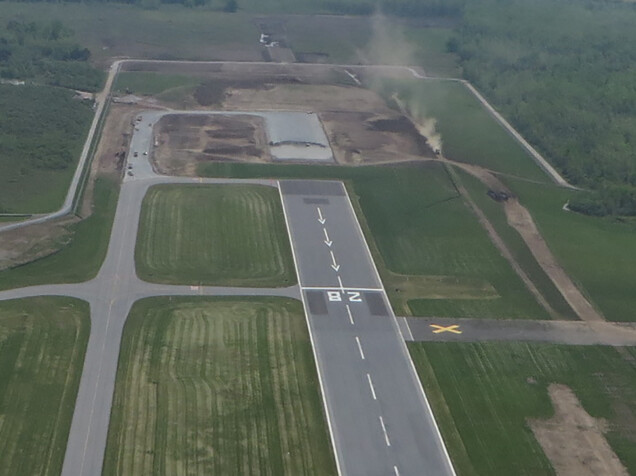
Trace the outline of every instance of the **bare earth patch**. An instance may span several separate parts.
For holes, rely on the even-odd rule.
[[[199,163],[210,161],[264,162],[270,160],[265,132],[263,119],[256,116],[242,115],[238,116],[168,115],[161,118],[156,126],[156,145],[152,158],[154,166],[161,174],[187,176],[196,176],[196,168]]]
[[[582,407],[576,396],[569,387],[561,384],[550,384],[548,391],[556,413],[550,420],[530,420],[529,424],[534,434],[559,476],[628,476],[628,472],[607,442],[603,434],[606,430],[607,424],[603,419],[596,419],[590,416]]]

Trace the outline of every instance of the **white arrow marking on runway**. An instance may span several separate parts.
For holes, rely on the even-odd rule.
[[[337,264],[333,251],[330,250],[330,254],[332,259],[332,264],[331,266],[336,272],[339,271],[340,267],[341,266]]]
[[[391,446],[390,442],[386,429],[384,421],[382,416],[379,416],[380,424],[381,424],[385,439],[386,444],[389,448]]]
[[[324,243],[330,248],[332,244],[334,242],[330,240],[328,235],[327,230],[326,228],[323,228],[324,234],[325,235],[325,239]]]
[[[371,393],[374,400],[378,400],[377,399],[375,391],[370,374],[368,372],[367,374],[368,382],[370,387]]]
[[[362,349],[360,340],[358,336],[355,337],[356,340],[360,355],[362,360],[365,360],[365,356]]]
[[[325,224],[326,220],[323,216],[322,213],[322,211],[320,207],[317,207],[318,217],[319,217],[318,220],[321,224]]]
[[[354,325],[354,322],[352,314],[350,308],[348,304],[346,304],[346,307],[349,318],[351,325]]]

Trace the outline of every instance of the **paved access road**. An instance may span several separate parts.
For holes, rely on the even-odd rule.
[[[512,320],[498,319],[399,317],[398,321],[405,339],[409,341],[444,342],[463,342],[512,341],[545,342],[573,345],[591,345],[636,346],[636,323],[594,322],[538,320],[528,320],[518,319]]]
[[[342,183],[325,181],[280,181],[280,189],[306,312],[340,475],[453,475],[454,472],[424,393],[411,361],[346,191]]]

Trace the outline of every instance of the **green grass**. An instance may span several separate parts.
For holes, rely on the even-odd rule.
[[[190,298],[172,299],[165,297],[138,301],[132,309],[124,329],[103,475],[171,474],[240,475],[336,475],[309,337],[300,302],[281,298]]]
[[[62,297],[41,297],[0,302],[0,455],[0,475],[59,475],[61,471],[88,339],[90,324],[88,303],[79,300]]]
[[[375,85],[385,97],[389,98],[393,93],[397,92],[402,102],[406,104],[412,115],[420,120],[434,118],[437,122],[437,130],[441,135],[444,155],[449,159],[478,165],[496,171],[538,181],[549,182],[548,178],[531,157],[486,110],[462,83],[454,81],[434,80],[419,81],[411,80],[384,80]]]
[[[508,225],[503,205],[493,200],[487,195],[488,187],[482,184],[479,180],[463,171],[456,169],[460,179],[473,200],[486,215],[493,226],[505,242],[510,252],[526,272],[539,291],[554,310],[564,319],[579,319],[550,279],[540,266],[517,231]]]
[[[632,474],[636,473],[636,426],[633,416],[636,412],[636,369],[633,364],[636,354],[636,348],[625,348],[622,355],[617,349],[610,347],[589,347],[518,343],[499,344],[410,343],[409,348],[428,394],[458,475],[554,475],[552,468],[526,422],[527,418],[550,418],[554,412],[546,389],[549,383],[561,383],[569,386],[575,393],[588,413],[594,417],[606,418],[609,423],[608,441]],[[621,412],[631,412],[632,418],[621,418]]]
[[[428,76],[451,77],[461,77],[461,70],[456,56],[448,52],[446,48],[447,43],[454,33],[452,28],[430,27],[426,28],[409,28],[405,29],[405,37],[409,43],[413,44],[413,60],[412,64],[422,66]]]
[[[199,79],[183,75],[165,74],[150,72],[119,72],[113,89],[117,92],[124,93],[128,90],[135,95],[144,95],[155,96],[173,89],[190,87],[200,83]]]
[[[596,218],[562,210],[563,205],[574,192],[551,186],[539,186],[516,180],[506,180],[507,184],[519,197],[521,203],[529,209],[542,235],[559,261],[574,281],[601,311],[608,320],[619,321],[636,321],[636,297],[634,290],[636,286],[636,223],[632,220],[621,221],[611,218]]]
[[[105,257],[108,246],[113,219],[116,208],[119,190],[118,185],[114,180],[107,178],[101,178],[96,181],[94,195],[95,202],[93,212],[89,218],[70,226],[74,234],[72,241],[67,245],[60,248],[58,252],[27,264],[11,269],[0,271],[0,289],[7,289],[44,284],[82,282],[92,278],[96,275]]]
[[[276,287],[293,285],[296,281],[294,267],[278,191],[272,187],[247,185],[184,186],[180,185],[153,186],[143,200],[140,228],[136,249],[136,264],[139,277],[147,281],[178,284],[204,284],[211,285]]]
[[[506,261],[500,255],[475,217],[462,201],[441,164],[432,164],[420,167],[340,167],[279,165],[205,164],[198,169],[203,175],[229,177],[336,178],[348,181],[354,205],[359,202],[358,216],[363,217],[362,224],[386,288],[396,313],[443,317],[544,318],[548,317]],[[413,286],[406,286],[404,276],[453,277],[445,282],[446,299],[415,299],[422,296],[430,297],[427,290],[422,290],[418,279]],[[474,298],[481,289],[481,299]],[[490,286],[496,290],[495,297]]]

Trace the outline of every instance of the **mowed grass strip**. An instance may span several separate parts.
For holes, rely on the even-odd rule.
[[[0,475],[60,475],[83,364],[90,326],[88,303],[71,298],[57,297],[40,297],[0,302]]]
[[[210,285],[280,287],[293,285],[296,281],[292,258],[280,199],[277,188],[254,185],[220,185],[210,186],[188,185],[162,185],[150,188],[143,202],[136,252],[137,273],[141,279],[153,282],[177,284],[203,284]]]
[[[144,299],[133,306],[124,330],[103,475],[130,475],[163,474],[176,476],[190,474],[213,475],[323,475],[336,474],[309,337],[300,301],[280,298],[161,298]]]
[[[623,348],[520,343],[408,343],[409,349],[428,395],[458,475],[553,475],[554,471],[527,423],[527,419],[546,419],[552,417],[553,409],[547,390],[549,383],[565,384],[573,390],[587,413],[596,418],[606,418],[608,425],[607,440],[631,474],[636,474],[636,369],[636,348]]]

